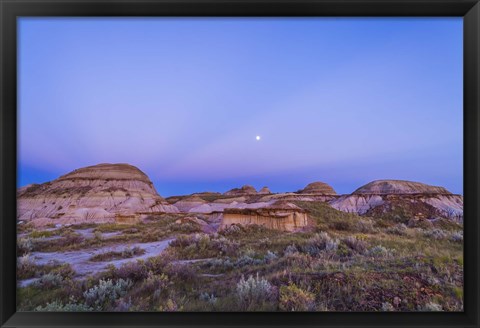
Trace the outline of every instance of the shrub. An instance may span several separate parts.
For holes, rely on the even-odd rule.
[[[269,249],[264,257],[264,261],[267,263],[270,263],[277,259],[278,257],[276,253],[272,252]]]
[[[242,228],[239,226],[234,224],[226,227],[221,231],[220,232],[221,234],[226,236],[231,235],[236,235],[242,232]]]
[[[201,232],[202,230],[201,226],[197,223],[189,222],[185,222],[181,224],[180,224],[173,222],[174,223],[170,223],[166,228],[171,230],[171,231],[187,233]]]
[[[125,263],[117,268],[113,265],[109,266],[109,270],[106,274],[106,277],[113,278],[118,278],[126,280],[136,281],[140,281],[145,279],[148,275],[149,270],[146,265],[144,261],[140,260],[136,260],[138,261],[133,261]]]
[[[17,250],[19,255],[24,255],[29,253],[33,251],[34,249],[34,244],[31,238],[20,238],[17,242]]]
[[[157,311],[164,312],[173,312],[181,310],[181,306],[180,308],[175,301],[171,299],[168,299],[165,303],[158,306]]]
[[[381,245],[376,245],[378,246],[375,246],[370,249],[367,254],[372,257],[377,258],[382,258],[391,257],[393,252],[393,250],[388,249]]]
[[[351,218],[351,219],[340,221],[334,222],[334,223],[330,225],[333,229],[341,231],[348,231],[365,233],[369,233],[374,231],[374,225],[372,221],[371,220],[356,218]]]
[[[115,310],[113,311],[120,312],[129,312],[132,307],[132,303],[131,298],[128,298],[128,300],[125,300],[123,297],[115,302]]]
[[[245,310],[254,310],[259,308],[265,302],[273,298],[273,287],[265,278],[259,277],[258,272],[256,277],[250,276],[245,280],[243,274],[236,287],[236,294],[238,302],[241,308]]]
[[[97,309],[102,309],[106,306],[111,304],[119,298],[124,296],[129,288],[132,286],[132,282],[129,280],[118,279],[115,283],[109,279],[107,280],[100,280],[98,285],[96,285],[88,290],[84,292],[84,296],[86,304],[90,306],[93,306]]]
[[[79,303],[80,304],[70,302],[70,303],[64,305],[63,303],[57,300],[55,300],[54,302],[48,303],[44,307],[40,306],[36,307],[34,311],[43,312],[83,312],[94,311],[94,309],[86,305],[87,304]]]
[[[355,222],[355,225],[357,232],[366,233],[370,233],[375,231],[374,226],[374,224],[372,220],[362,219],[360,219]]]
[[[64,280],[64,279],[61,275],[54,273],[48,273],[41,276],[40,279],[36,280],[32,285],[37,288],[44,289],[48,289],[57,288],[61,286]]]
[[[29,235],[30,238],[40,238],[51,237],[54,233],[53,231],[49,231],[47,230],[43,231],[35,230],[36,231],[32,231]]]
[[[197,233],[197,234],[185,236],[180,236],[175,240],[170,243],[170,247],[176,247],[182,256],[192,258],[208,257],[210,256],[225,255],[231,256],[237,253],[239,247],[239,243],[228,239],[222,236],[218,237],[218,235],[210,237],[209,235]]]
[[[95,232],[94,230],[94,239],[97,241],[102,241],[103,239],[103,235],[101,231],[96,230]]]
[[[310,255],[314,256],[323,251],[334,251],[337,249],[339,242],[337,239],[332,239],[327,232],[321,232],[316,234],[307,241],[307,244],[302,247],[303,251],[310,254]]]
[[[145,250],[137,246],[133,248],[128,247],[123,250],[119,252],[115,251],[112,251],[104,253],[97,254],[91,257],[89,261],[110,261],[116,259],[121,259],[130,258],[138,256],[145,254]]]
[[[211,294],[204,292],[205,293],[201,293],[199,299],[212,305],[214,305],[216,304],[218,299],[213,295],[215,294]]]
[[[163,274],[156,275],[151,272],[149,272],[148,276],[142,283],[138,289],[135,294],[150,295],[156,300],[159,299],[162,292],[168,292],[168,288],[172,285],[167,275]]]
[[[280,309],[284,311],[307,311],[312,310],[314,305],[315,297],[313,293],[301,289],[291,282],[288,286],[281,286],[279,292],[280,296],[280,300],[279,305]]]
[[[236,254],[239,248],[240,244],[237,242],[226,238],[222,236],[221,237],[213,239],[212,242],[212,247],[218,250],[222,255],[233,256]]]
[[[285,261],[287,267],[288,267],[293,270],[302,270],[308,268],[312,265],[312,257],[308,254],[299,253],[296,253],[285,256],[283,260]]]
[[[426,303],[423,307],[419,307],[419,311],[428,312],[434,312],[443,311],[443,309],[441,305],[433,302],[428,302],[430,303]]]
[[[397,235],[402,236],[406,235],[407,231],[407,227],[404,223],[400,223],[386,230],[387,233]]]
[[[191,265],[182,263],[169,263],[164,270],[165,274],[173,280],[180,281],[184,283],[185,285],[194,283],[198,278],[195,268]]]
[[[294,245],[290,245],[286,247],[284,251],[284,255],[286,256],[291,255],[296,253],[300,253],[299,252],[296,246]]]
[[[354,236],[349,236],[343,239],[342,238],[343,243],[350,249],[358,253],[362,254],[366,251],[367,245],[365,241],[361,240]]]
[[[208,260],[205,264],[205,266],[211,269],[216,270],[223,272],[231,269],[235,266],[234,265],[229,258],[224,259],[220,258],[213,258],[215,259]]]
[[[332,227],[336,230],[343,231],[352,231],[353,229],[353,225],[348,221],[337,221],[339,222],[334,222]]]
[[[17,259],[17,278],[20,279],[27,279],[35,276],[38,272],[38,267],[34,262],[30,255],[29,254],[25,254]]]
[[[390,312],[395,311],[395,310],[394,306],[390,303],[388,302],[384,302],[383,304],[382,302],[382,306],[381,310],[385,312]]]
[[[447,234],[444,230],[440,229],[434,229],[432,230],[427,230],[424,232],[424,236],[430,238],[437,239],[435,240],[443,239],[447,238],[448,235]]]
[[[450,240],[454,241],[455,242],[463,242],[463,231],[456,231],[451,233]]]
[[[51,272],[59,275],[65,279],[66,278],[71,278],[75,275],[75,271],[74,271],[69,263],[65,263],[53,269],[52,270]]]
[[[81,235],[77,233],[73,232],[74,233],[66,233],[61,239],[55,240],[55,243],[57,247],[68,247],[73,245],[77,245],[81,244],[84,240],[85,238]]]
[[[245,267],[243,266],[259,265],[264,263],[264,261],[260,259],[253,258],[247,255],[244,255],[238,259],[235,263],[234,266],[238,268]]]

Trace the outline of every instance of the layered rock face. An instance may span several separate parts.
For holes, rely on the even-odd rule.
[[[241,225],[261,225],[269,229],[292,232],[307,226],[308,222],[308,217],[306,211],[291,203],[281,201],[265,207],[255,209],[251,208],[246,208],[242,209],[236,208],[229,208],[224,210],[220,229],[224,229],[234,224]]]
[[[333,188],[329,185],[323,182],[314,182],[309,184],[303,189],[298,191],[298,193],[303,194],[314,194],[331,195],[335,195],[337,194]]]
[[[459,221],[463,221],[463,197],[460,195],[455,195],[451,193],[443,187],[432,186],[417,182],[398,180],[378,180],[369,183],[359,188],[350,195],[344,195],[329,202],[333,208],[347,212],[354,212],[361,215],[378,214],[392,212],[400,208],[405,212],[410,214],[415,218],[433,218],[438,216],[452,219]]]
[[[149,213],[179,212],[177,208],[167,203],[156,191],[148,177],[136,167],[126,164],[100,164],[79,169],[44,184],[28,186],[17,191],[17,219],[26,221],[39,220],[43,222],[55,221],[55,223],[114,222],[116,218],[127,217],[134,215]]]

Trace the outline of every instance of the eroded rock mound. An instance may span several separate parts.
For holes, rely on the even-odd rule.
[[[408,216],[413,219],[432,219],[438,217],[443,217],[458,221],[463,221],[463,197],[460,195],[455,195],[451,193],[446,189],[442,187],[433,186],[418,182],[399,180],[376,180],[365,185],[359,188],[350,195],[344,195],[334,200],[330,201],[330,205],[336,209],[347,212],[353,212],[362,215],[371,215],[376,216],[390,213],[394,214],[400,211],[404,215]]]
[[[255,188],[253,186],[249,185],[245,185],[240,188],[235,188],[231,190],[224,193],[224,195],[230,196],[245,195],[250,195],[257,194],[257,192]]]
[[[418,182],[409,181],[401,180],[377,180],[369,183],[359,188],[352,193],[355,194],[443,194],[452,195],[447,189],[437,186],[433,186]]]
[[[263,189],[262,187],[258,193],[259,194],[272,194],[271,190],[268,187],[264,186]]]
[[[167,203],[156,191],[151,181],[142,171],[135,167],[127,164],[101,164],[78,169],[57,179],[47,183],[32,185],[26,188],[20,188],[17,192],[18,205],[17,212],[17,219],[27,221],[42,219],[48,219],[55,223],[114,222],[116,218],[151,213],[179,212],[177,208]]]
[[[334,189],[329,185],[323,182],[314,182],[309,184],[303,189],[298,191],[298,193],[303,194],[313,194],[332,195],[336,195],[336,193]]]
[[[184,198],[174,203],[174,206],[178,208],[180,212],[188,212],[193,208],[198,207],[202,205],[207,203],[206,201],[197,195],[193,195]]]

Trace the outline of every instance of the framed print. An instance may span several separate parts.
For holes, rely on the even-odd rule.
[[[479,5],[477,1],[252,1],[242,2],[228,1],[37,1],[2,1],[1,210],[1,327],[66,326],[330,326],[407,326],[478,327],[478,243]]]

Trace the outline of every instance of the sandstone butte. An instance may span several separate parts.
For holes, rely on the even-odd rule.
[[[45,225],[53,223],[68,224],[75,224],[87,222],[122,222],[132,220],[138,220],[140,215],[151,213],[175,213],[179,210],[174,206],[168,204],[157,192],[147,175],[137,168],[127,164],[100,164],[77,169],[50,182],[31,185],[21,188],[17,192],[17,220],[22,221],[29,221],[36,225]]]

